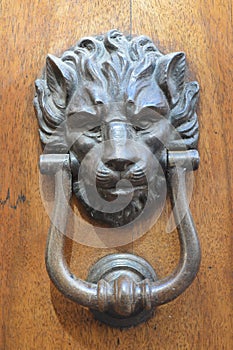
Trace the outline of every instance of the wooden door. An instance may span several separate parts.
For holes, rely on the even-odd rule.
[[[131,7],[129,0],[110,1],[64,0],[2,0],[0,4],[1,18],[1,175],[0,185],[1,235],[1,329],[0,348],[5,350],[64,349],[123,349],[152,349],[229,350],[233,348],[232,317],[233,298],[232,259],[232,106],[233,77],[232,70],[232,19],[233,13],[231,0],[207,0],[147,1],[133,0]],[[158,309],[154,317],[144,324],[128,330],[112,329],[94,320],[89,311],[64,298],[51,283],[45,269],[44,254],[47,233],[50,222],[40,199],[38,160],[41,148],[37,131],[38,127],[33,108],[34,81],[42,70],[47,53],[59,54],[83,36],[106,32],[113,27],[123,31],[150,36],[163,52],[178,51],[186,52],[192,77],[198,81],[201,87],[199,108],[201,165],[195,176],[195,186],[191,203],[191,208],[199,234],[202,250],[202,261],[199,275],[189,289],[176,300]],[[136,253],[150,261],[161,277],[172,271],[179,258],[179,246],[176,231],[171,234],[164,233],[167,216],[166,210],[153,229],[133,244],[122,247],[117,251]],[[90,267],[98,258],[116,250],[104,250],[87,247],[73,243],[70,264],[79,277],[85,278]]]

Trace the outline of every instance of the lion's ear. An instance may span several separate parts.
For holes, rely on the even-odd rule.
[[[66,108],[67,100],[72,93],[75,88],[75,84],[77,79],[77,75],[74,69],[73,69],[59,58],[52,55],[48,55],[46,61],[46,71],[47,85],[49,89],[52,94],[53,100],[58,108]]]
[[[185,54],[182,52],[176,52],[178,53],[173,53],[163,56],[158,59],[155,73],[156,79],[159,85],[165,93],[168,99],[172,106],[173,106],[178,102],[180,94],[183,89],[185,73],[185,65],[186,67]]]

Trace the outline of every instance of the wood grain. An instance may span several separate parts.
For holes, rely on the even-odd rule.
[[[82,36],[101,33],[115,27],[125,32],[130,32],[130,1],[86,1],[4,0],[0,2],[1,24],[1,160],[0,196],[1,202],[1,282],[2,326],[0,349],[8,350],[47,349],[102,349],[128,350],[132,349],[199,350],[229,350],[233,348],[232,315],[233,304],[232,287],[232,148],[232,98],[233,84],[232,61],[233,54],[232,43],[232,0],[162,1],[132,1],[132,30],[134,34],[145,34],[152,37],[163,51],[186,51],[192,78],[199,80],[201,88],[201,98],[199,108],[201,165],[195,176],[195,190],[192,197],[191,208],[199,233],[202,249],[202,264],[198,277],[189,289],[175,301],[158,309],[153,319],[136,328],[122,331],[108,328],[94,320],[90,312],[65,299],[50,282],[44,267],[44,251],[49,222],[40,197],[39,186],[38,158],[41,150],[32,103],[34,92],[34,82],[42,69],[47,53],[59,54]],[[165,227],[168,217],[168,209],[166,209],[156,226],[137,242],[118,250],[137,253],[150,261],[160,276],[167,275],[177,263],[179,252],[177,233],[166,234]],[[89,268],[98,258],[113,251],[90,248],[73,243],[70,261],[71,267],[80,277],[85,278]]]

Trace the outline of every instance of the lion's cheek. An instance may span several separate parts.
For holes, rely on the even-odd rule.
[[[92,148],[97,144],[95,140],[85,136],[83,135],[79,137],[77,141],[75,141],[72,147],[72,151],[76,154],[79,160],[81,161]]]
[[[160,154],[167,146],[169,140],[171,136],[170,124],[165,120],[160,122],[159,122],[152,126],[148,133],[142,138],[145,144],[147,145],[154,155]]]

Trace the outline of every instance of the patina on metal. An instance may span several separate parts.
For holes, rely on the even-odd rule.
[[[82,305],[90,307],[98,319],[114,327],[128,327],[144,321],[151,316],[156,306],[169,302],[178,296],[191,284],[197,273],[200,261],[200,249],[196,231],[187,203],[185,179],[186,172],[197,168],[199,163],[197,145],[199,133],[197,116],[195,112],[199,89],[197,82],[185,82],[185,54],[181,52],[168,54],[162,54],[148,36],[126,37],[115,29],[103,35],[84,38],[58,58],[48,54],[43,77],[36,81],[35,107],[40,127],[40,138],[45,147],[40,162],[41,173],[54,174],[56,190],[55,197],[54,214],[48,238],[46,253],[46,266],[51,279],[60,291],[69,298]],[[91,218],[113,227],[120,227],[134,221],[143,211],[148,200],[151,205],[151,209],[160,204],[160,192],[164,185],[168,186],[181,246],[180,261],[174,272],[166,278],[159,279],[150,264],[141,258],[130,254],[115,254],[103,258],[93,266],[86,281],[81,280],[72,274],[65,260],[63,252],[69,202],[73,192]],[[87,196],[88,186],[83,186],[83,177],[92,187],[93,163],[98,165],[94,167],[97,192],[105,201],[110,202],[118,197],[131,195],[131,201],[123,209],[110,213],[92,206]],[[157,159],[161,167],[156,167],[152,161],[153,156]],[[80,178],[81,166],[85,163],[84,172]],[[90,153],[96,146],[100,147],[98,152]],[[121,180],[130,182],[131,186],[126,185]]]

